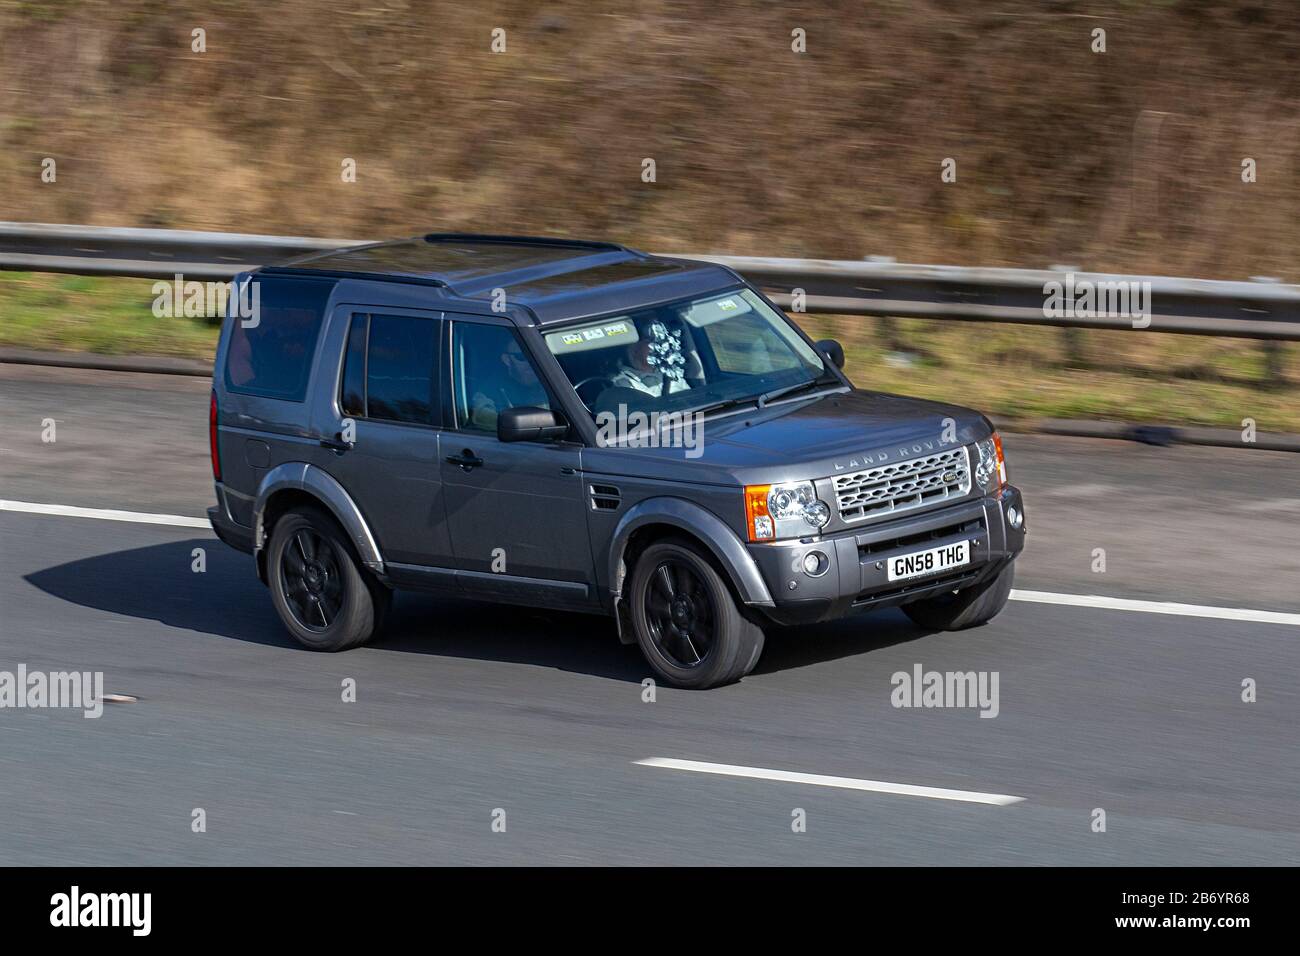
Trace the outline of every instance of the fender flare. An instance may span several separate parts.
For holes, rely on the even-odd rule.
[[[262,552],[266,544],[263,520],[266,505],[272,496],[283,490],[294,490],[306,492],[320,501],[339,523],[351,541],[364,565],[376,574],[384,575],[384,563],[377,543],[359,508],[340,483],[321,468],[302,462],[290,462],[276,466],[263,477],[258,489],[254,505],[254,551],[260,570],[263,559]]]
[[[611,596],[616,606],[621,596],[625,571],[623,559],[628,541],[637,528],[653,523],[671,525],[681,529],[702,542],[723,567],[744,603],[751,606],[774,607],[774,602],[758,567],[735,532],[717,516],[699,505],[681,498],[657,497],[641,501],[623,514],[611,538],[609,550],[608,578]]]

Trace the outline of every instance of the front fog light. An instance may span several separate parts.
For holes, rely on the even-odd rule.
[[[1020,529],[1023,523],[1023,515],[1016,507],[1010,506],[1007,512],[1008,521],[1013,529]]]
[[[824,553],[817,551],[811,551],[804,556],[802,564],[804,573],[810,576],[815,577],[824,574],[829,566],[829,559]]]

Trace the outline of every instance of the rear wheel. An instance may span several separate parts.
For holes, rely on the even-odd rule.
[[[313,650],[340,651],[364,644],[380,629],[391,599],[391,592],[362,569],[350,545],[332,517],[315,508],[299,508],[284,514],[274,525],[267,557],[268,577],[274,605],[287,629],[300,643]]]
[[[923,627],[936,630],[959,630],[983,625],[993,619],[1006,606],[1014,577],[1014,560],[991,579],[970,587],[903,605],[902,609],[914,622]]]
[[[705,555],[687,542],[665,541],[651,545],[640,556],[631,575],[629,601],[634,632],[645,657],[659,676],[679,687],[702,689],[734,682],[752,670],[761,655],[764,641],[763,630],[743,616],[726,582]]]

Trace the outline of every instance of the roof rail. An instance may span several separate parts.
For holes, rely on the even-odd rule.
[[[432,276],[398,272],[394,273],[374,271],[341,269],[335,270],[318,269],[307,265],[282,264],[262,266],[248,270],[254,274],[285,275],[314,278],[339,279],[354,279],[358,280],[418,284],[451,289],[446,281]]]
[[[621,244],[609,242],[546,237],[467,233],[431,233],[423,235],[423,241],[431,243],[453,243],[458,242],[491,243],[548,246],[566,248],[617,251],[639,254]]]

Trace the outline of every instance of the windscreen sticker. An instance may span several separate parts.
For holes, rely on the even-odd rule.
[[[753,311],[751,305],[744,299],[737,295],[729,295],[720,298],[695,304],[684,313],[684,318],[693,326],[699,328],[721,320]]]
[[[614,320],[560,332],[551,333],[546,336],[547,345],[553,354],[563,354],[615,346],[625,346],[638,340],[638,335],[635,325],[628,320]]]

